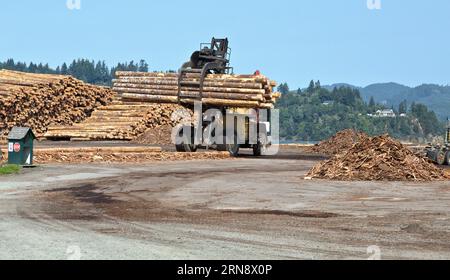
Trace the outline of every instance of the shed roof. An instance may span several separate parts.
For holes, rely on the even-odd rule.
[[[25,138],[29,131],[30,132],[31,132],[34,138],[35,136],[33,132],[32,132],[31,128],[21,127],[13,127],[8,136],[8,140],[9,139],[17,140]]]

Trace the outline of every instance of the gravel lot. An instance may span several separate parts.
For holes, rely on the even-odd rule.
[[[0,176],[0,259],[369,259],[450,259],[450,182],[414,183],[304,181],[303,176],[320,158],[301,154],[292,150],[284,150],[279,156],[258,159],[245,156],[235,160],[180,162],[162,162],[134,165],[47,165],[24,170],[20,175]]]

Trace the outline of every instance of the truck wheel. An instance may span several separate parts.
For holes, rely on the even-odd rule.
[[[240,145],[238,144],[228,144],[227,147],[228,152],[229,152],[232,157],[237,157],[239,155]]]
[[[237,157],[239,155],[240,145],[237,143],[239,143],[239,139],[237,134],[235,132],[234,139],[233,143],[229,144],[226,144],[227,150],[230,154],[233,157]]]
[[[450,151],[447,151],[445,157],[445,165],[450,165]]]
[[[428,150],[426,153],[426,157],[433,162],[436,163],[436,152],[434,151]]]
[[[219,146],[218,144],[216,148],[217,150],[218,151],[224,152],[227,151],[227,145],[223,144],[219,144]]]
[[[176,151],[179,152],[186,152],[184,145],[180,144],[181,145],[176,145]]]
[[[192,143],[192,141],[190,141],[186,135],[182,135],[182,140],[183,140],[180,144],[176,145],[176,151],[179,152],[196,152],[198,147],[193,144],[185,144],[188,143]],[[181,129],[180,134],[182,131]],[[181,134],[180,135],[181,137]]]
[[[195,152],[197,151],[197,147],[195,145],[187,144],[179,144],[181,145],[176,145],[176,151],[179,152]]]
[[[263,148],[264,148],[262,143],[259,143],[253,146],[253,155],[257,157],[262,156],[263,154]]]
[[[439,165],[444,165],[446,161],[446,152],[442,150],[440,150],[435,153],[437,153],[436,156],[436,163]]]
[[[253,155],[258,157],[264,155],[265,152],[268,144],[267,134],[265,133],[260,133],[259,135],[259,139],[256,145],[253,145]]]

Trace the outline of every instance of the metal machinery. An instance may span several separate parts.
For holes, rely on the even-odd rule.
[[[202,105],[202,109],[201,124],[197,130],[192,124],[190,127],[185,126],[178,132],[178,136],[184,140],[176,146],[177,151],[182,152],[194,152],[199,148],[211,148],[223,151],[229,151],[232,156],[237,156],[241,148],[248,148],[253,149],[254,156],[261,156],[266,148],[271,144],[271,137],[270,110],[264,110],[252,109],[253,115],[248,117],[248,109],[242,108],[231,108],[223,106],[220,108]],[[208,74],[233,74],[233,68],[229,66],[230,62],[231,50],[229,47],[229,42],[227,38],[223,39],[212,38],[211,43],[201,43],[199,51],[195,51],[192,55],[190,61],[184,63],[179,71],[178,90],[178,96],[179,100],[188,98],[201,101],[203,97],[203,86],[205,79]],[[222,130],[223,141],[218,144],[210,140],[216,137],[219,129]],[[233,132],[227,131],[227,119],[229,122],[232,118],[235,123]],[[208,116],[206,112],[212,109],[220,111],[220,116]],[[256,127],[257,141],[250,136],[250,132],[255,132],[251,129]],[[220,123],[215,129],[211,129],[211,122]],[[196,144],[195,136],[199,136],[201,144]],[[199,78],[195,81],[185,79],[194,76]],[[190,136],[184,135],[186,131],[190,131]],[[185,89],[188,87],[189,91],[182,92],[182,88]],[[225,117],[231,113],[233,118]]]
[[[200,50],[193,53],[190,60],[183,64],[179,72],[178,91],[178,95],[179,99],[184,98],[193,98],[201,100],[202,98],[204,81],[207,75],[211,73],[218,74],[229,74],[233,70],[229,66],[231,53],[231,49],[228,46],[228,38],[220,39],[212,38],[211,44],[203,43],[200,46]],[[199,81],[194,82],[190,82],[183,80],[191,74],[200,75]],[[183,94],[181,90],[183,88],[188,88],[195,89],[197,93],[196,95],[188,94]]]
[[[445,138],[444,145],[437,145],[433,146],[430,144],[426,149],[426,156],[435,163],[441,165],[450,165],[450,120],[447,120],[447,128]]]

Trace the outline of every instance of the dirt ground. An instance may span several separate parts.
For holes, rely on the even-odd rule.
[[[151,163],[136,165],[47,165],[24,170],[20,175],[0,176],[0,259],[369,259],[450,259],[450,182],[416,183],[392,182],[354,182],[304,181],[303,176],[322,158],[303,154],[296,149],[283,149],[279,156],[256,159],[247,155],[235,160]]]

